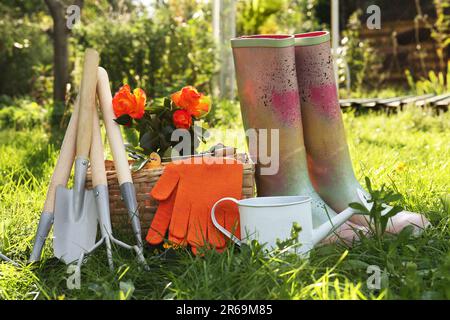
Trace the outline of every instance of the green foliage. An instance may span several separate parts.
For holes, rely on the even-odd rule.
[[[40,11],[45,10],[46,4],[42,1],[34,1],[12,0],[3,0],[1,4],[1,9],[4,10],[9,9],[10,13],[14,13],[18,15],[22,15],[25,14],[27,15],[35,13]]]
[[[173,103],[166,97],[163,104],[165,105],[170,104],[160,111],[155,113],[146,113],[143,118],[138,121],[137,128],[139,135],[139,146],[143,152],[143,153],[148,155],[152,152],[157,152],[162,157],[170,158],[174,147],[180,142],[171,140],[173,132],[176,129],[173,123],[172,116],[175,107]],[[195,136],[194,132],[200,128],[193,124],[186,133],[188,133],[191,140],[191,150],[188,150],[189,154],[194,154],[200,142],[198,136]],[[177,150],[176,155],[187,155]]]
[[[432,281],[436,286],[438,290],[427,292],[427,298],[431,299],[435,298],[437,299],[441,298],[449,300],[450,298],[450,252],[448,252],[446,257],[441,265],[437,269],[437,270],[433,275]]]
[[[144,89],[149,97],[164,96],[177,91],[187,84],[195,86],[204,92],[209,92],[211,78],[216,69],[216,58],[212,36],[210,16],[210,6],[193,0],[160,2],[152,18],[148,17],[146,12],[132,12],[124,15],[112,14],[105,14],[95,17],[89,24],[85,24],[74,29],[74,37],[73,42],[77,52],[77,61],[82,58],[82,53],[86,47],[93,47],[100,51],[101,59],[101,64],[109,73],[113,91],[118,89],[123,83],[128,83],[132,87],[140,87]]]
[[[363,88],[359,90],[356,90],[348,92],[347,89],[341,87],[339,90],[339,97],[343,99],[346,98],[390,98],[404,96],[412,93],[408,90],[405,90],[405,88],[401,86],[389,86],[391,87],[381,88],[376,90],[372,90],[367,88]]]
[[[35,75],[32,79],[31,84],[31,90],[30,95],[35,101],[43,103],[49,102],[53,98],[52,94],[53,86],[53,78],[52,65],[48,64],[44,64],[40,62],[40,63],[32,66],[32,69]]]
[[[143,7],[136,7],[129,1],[108,1],[84,2],[82,24],[77,24],[71,35],[70,68],[74,70],[71,76],[72,92],[76,92],[81,76],[81,61],[85,47],[92,46],[101,52],[101,65],[107,69],[114,91],[126,82],[134,87],[139,86],[145,89],[149,97],[164,96],[179,89],[187,83],[196,86],[204,92],[210,92],[210,84],[212,76],[217,69],[214,42],[212,38],[210,4],[193,0],[158,2],[155,12],[150,17]],[[15,96],[26,94],[31,96],[39,102],[47,101],[52,95],[52,58],[53,52],[51,34],[52,21],[44,4],[9,0],[0,4],[0,26],[3,31],[0,36],[0,68],[2,72],[0,79],[0,93]]]
[[[367,222],[368,221],[370,230],[375,239],[381,243],[389,221],[388,220],[404,209],[398,206],[392,207],[386,210],[386,205],[401,200],[402,196],[394,191],[387,189],[385,184],[381,186],[380,190],[373,190],[369,177],[365,177],[366,187],[370,195],[370,199],[366,200],[370,208],[368,208],[360,203],[350,203],[349,206],[354,209],[358,210],[360,214],[368,216]]]
[[[169,159],[173,157],[191,155],[195,154],[201,142],[205,143],[207,134],[206,128],[203,128],[203,120],[200,120],[201,116],[195,116],[184,110],[184,112],[189,121],[188,127],[183,128],[182,136],[178,136],[179,140],[173,140],[174,131],[178,128],[181,129],[175,121],[175,116],[177,112],[182,112],[183,108],[178,107],[170,97],[155,99],[150,107],[145,108],[143,116],[138,119],[133,119],[129,114],[124,114],[114,120],[119,124],[135,130],[140,143],[131,143],[128,149],[141,159],[133,165],[135,170],[141,169],[150,159],[151,153],[156,152],[162,158]],[[189,138],[190,149],[186,151],[185,139]],[[179,146],[179,142],[183,142],[183,146]]]
[[[317,8],[320,0],[295,0],[293,1],[286,1],[283,8],[274,15],[272,32],[293,34],[298,33],[309,32],[328,28],[319,22]]]
[[[286,239],[277,239],[276,241],[277,249],[281,251],[281,252],[285,252],[289,250],[291,250],[295,251],[301,244],[299,241],[299,235],[302,229],[302,227],[296,222],[294,222],[290,233],[290,238]]]
[[[362,14],[362,10],[356,10],[350,17],[346,29],[342,32],[341,47],[339,52],[339,56],[336,62],[338,67],[339,81],[340,86],[350,81],[350,88],[351,92],[359,92],[364,90],[376,88],[383,78],[381,70],[382,66],[380,56],[372,46],[369,40],[361,40],[361,33],[362,27],[360,18]]]
[[[410,71],[408,70],[405,71],[406,77],[409,85],[412,90],[421,95],[424,94],[434,93],[435,94],[442,94],[450,92],[450,59],[447,63],[447,73],[445,74],[442,72],[429,71],[428,78],[420,78],[419,80],[415,81]]]
[[[450,4],[447,0],[433,0],[433,6],[435,11],[436,17],[435,19],[431,19],[427,14],[423,14],[420,1],[416,2],[417,15],[415,16],[416,26],[418,26],[419,22],[429,29],[431,37],[435,40],[436,53],[439,59],[440,72],[445,69],[445,60],[449,58],[448,53],[448,48],[450,44],[450,16],[449,12]]]
[[[0,129],[10,128],[14,128],[17,130],[30,129],[35,127],[42,126],[46,123],[47,117],[47,109],[28,98],[13,99],[7,98],[5,99],[0,99]]]
[[[434,226],[418,237],[412,237],[409,227],[397,236],[385,234],[381,244],[373,238],[365,238],[351,249],[344,245],[324,245],[313,250],[309,261],[282,251],[296,241],[286,242],[280,248],[268,253],[256,242],[239,250],[231,246],[222,255],[208,250],[203,257],[194,257],[187,252],[157,254],[146,250],[146,257],[152,272],[141,270],[133,253],[114,248],[115,272],[109,272],[103,248],[91,255],[82,269],[82,286],[80,290],[68,290],[65,284],[67,266],[52,259],[51,241],[46,242],[42,264],[16,267],[0,262],[0,299],[282,299],[450,299],[450,242],[450,220],[448,205],[450,113],[434,117],[421,109],[411,109],[394,116],[375,114],[356,117],[351,113],[343,114],[348,138],[357,177],[368,177],[378,184],[384,184],[404,195],[398,202],[407,209],[425,214]],[[115,90],[124,82],[143,87],[151,97],[168,95],[186,84],[198,85],[201,91],[208,91],[210,78],[217,68],[211,36],[209,5],[192,0],[176,1],[161,1],[152,19],[136,13],[129,2],[103,1],[85,2],[87,21],[75,31],[73,63],[79,73],[81,50],[92,45],[101,51],[103,66],[108,70]],[[0,250],[20,262],[25,262],[29,254],[51,174],[57,159],[58,147],[51,144],[47,133],[39,126],[29,130],[46,119],[45,111],[29,99],[18,100],[1,96],[0,101],[0,126],[14,129],[0,131]],[[51,43],[43,31],[48,29],[48,15],[42,15],[43,2],[5,0],[0,4],[2,31],[0,38],[0,92],[14,95],[30,92],[40,100],[48,99],[50,90]],[[300,32],[317,28],[314,8],[307,5],[313,1],[285,1],[278,12],[256,21],[251,27],[264,32]],[[215,121],[214,127],[242,128],[238,103],[220,100],[209,118]],[[353,81],[358,86],[366,86],[364,74],[372,74],[369,53],[356,42],[349,46],[348,56],[355,57]],[[372,291],[365,287],[367,265],[378,265],[383,271],[382,291]],[[429,87],[439,86],[440,77],[437,73]],[[131,243],[134,236],[117,234],[120,238]],[[79,83],[79,74],[74,72],[74,83]],[[244,137],[236,146],[244,147]],[[18,8],[6,12],[5,6]],[[386,200],[380,193],[377,202]],[[297,5],[305,10],[295,11]],[[30,41],[25,48],[25,38]]]
[[[240,14],[237,19],[239,34],[245,34],[250,35],[259,33],[260,29],[269,18],[273,15],[281,10],[283,6],[283,1],[279,0],[247,0],[238,2],[238,11]]]
[[[435,24],[435,28],[432,28],[432,32],[431,35],[435,40],[438,45],[437,54],[440,59],[443,65],[446,57],[448,58],[448,49],[450,45],[450,2],[443,0],[434,0],[435,10],[436,8],[437,18]],[[450,72],[447,67],[447,72]]]
[[[350,248],[342,244],[320,246],[312,250],[309,261],[279,249],[266,253],[260,245],[253,243],[241,250],[231,247],[222,254],[207,250],[204,257],[194,257],[183,249],[175,254],[170,251],[161,255],[147,249],[145,253],[152,272],[142,271],[133,253],[114,247],[114,261],[117,268],[114,272],[109,271],[104,248],[91,255],[83,266],[80,290],[68,290],[66,286],[67,266],[52,258],[51,242],[47,240],[42,263],[37,265],[16,267],[0,262],[0,299],[313,299],[449,299],[450,269],[450,216],[440,199],[448,196],[449,167],[450,113],[432,116],[420,109],[409,109],[394,116],[373,114],[356,117],[351,113],[344,114],[348,140],[357,177],[370,177],[375,189],[384,184],[404,195],[399,204],[408,210],[424,213],[433,225],[418,237],[413,237],[408,227],[399,235],[384,235],[382,246],[374,239],[369,237]],[[25,262],[29,254],[51,174],[58,155],[57,146],[49,145],[48,135],[40,128],[22,131],[6,130],[0,131],[0,170],[3,174],[0,184],[0,250],[18,262]],[[366,285],[368,265],[378,265],[382,272],[382,290],[369,290]],[[133,244],[133,236],[116,232],[116,236]]]
[[[0,34],[0,94],[7,94],[11,96],[29,95],[36,86],[42,86],[43,81],[41,72],[42,70],[34,67],[41,65],[46,66],[52,63],[52,47],[45,30],[47,19],[40,13],[30,14],[22,12],[27,8],[31,11],[33,6],[30,2],[9,1],[15,7],[9,7],[3,1],[0,5],[0,28],[2,31]],[[51,94],[52,86],[46,88],[47,93]],[[19,5],[25,7],[20,9]]]
[[[317,4],[318,0],[297,0],[291,1],[269,0],[246,0],[238,2],[237,9],[238,14],[237,19],[237,31],[238,35],[266,34],[283,33],[296,33],[312,31],[320,28],[316,15],[315,8]]]
[[[230,100],[221,100],[214,103],[211,112],[207,115],[207,119],[212,127],[226,127],[232,129],[238,129],[242,128],[242,124],[241,113],[240,109],[239,102]]]

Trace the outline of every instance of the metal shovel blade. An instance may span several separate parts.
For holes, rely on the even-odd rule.
[[[79,157],[75,160],[74,183],[72,191],[62,186],[57,186],[56,191],[54,217],[54,239],[53,244],[55,256],[67,264],[71,263],[79,259],[82,253],[85,253],[93,247],[96,241],[98,214],[97,208],[95,200],[94,191],[85,189],[85,183],[88,161]]]
[[[85,253],[95,245],[96,241],[98,214],[93,190],[85,190],[84,194],[84,198],[79,212],[75,212],[75,199],[73,195],[73,190],[58,186],[56,190],[55,215],[54,226],[54,255],[67,264],[69,264],[79,259],[81,254]]]

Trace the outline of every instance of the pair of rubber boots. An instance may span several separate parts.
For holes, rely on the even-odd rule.
[[[330,35],[326,30],[294,35],[267,35],[243,36],[231,40],[233,52],[242,116],[245,129],[255,129],[257,133],[264,129],[269,137],[271,129],[276,129],[279,141],[276,149],[270,151],[273,141],[266,141],[268,153],[279,151],[278,171],[274,174],[264,174],[265,164],[261,163],[258,153],[260,148],[249,145],[250,153],[253,159],[257,159],[257,169],[256,173],[258,196],[309,195],[312,199],[313,223],[316,227],[347,208],[349,203],[356,202],[367,205],[358,192],[363,189],[355,177],[346,140],[335,80],[333,62],[330,47]],[[369,235],[369,217],[354,214],[350,221],[343,225],[324,241],[331,242],[341,239],[348,243],[358,240],[361,234]],[[402,211],[390,219],[386,232],[397,233],[408,225],[414,226],[415,233],[420,233],[429,223],[423,215],[406,211]]]

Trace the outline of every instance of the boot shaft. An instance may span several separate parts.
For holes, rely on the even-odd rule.
[[[231,40],[236,73],[237,84],[241,107],[241,111],[245,129],[268,129],[270,134],[271,128],[279,131],[279,171],[274,175],[263,175],[261,169],[264,165],[258,156],[259,149],[250,149],[251,157],[257,160],[257,168],[256,177],[259,196],[294,195],[309,192],[313,190],[309,180],[306,162],[306,153],[304,145],[295,63],[294,37],[286,35],[268,35],[264,36],[246,36]],[[262,138],[258,138],[258,146],[261,141]],[[269,147],[268,153],[274,152]]]
[[[350,202],[357,201],[356,188],[360,186],[355,178],[345,134],[343,121],[339,103],[337,87],[335,81],[333,60],[331,52],[329,32],[320,31],[295,35],[295,49],[297,78],[302,108],[302,117],[309,172],[313,185],[322,198],[334,209],[338,211],[344,210]]]

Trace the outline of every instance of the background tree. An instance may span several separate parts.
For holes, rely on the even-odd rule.
[[[0,96],[19,97],[32,93],[38,93],[34,97],[37,102],[41,102],[48,97],[47,93],[51,94],[52,85],[42,86],[43,81],[39,78],[47,74],[44,70],[46,66],[51,64],[52,55],[51,52],[51,45],[45,32],[48,28],[51,21],[46,12],[46,8],[44,3],[39,1],[1,0],[0,5],[0,68],[1,72],[0,77]]]
[[[70,4],[62,0],[45,0],[46,3],[53,20],[53,30],[51,34],[53,39],[54,57],[53,71],[54,77],[53,93],[54,107],[52,117],[52,125],[56,124],[60,122],[63,114],[65,103],[66,87],[69,82],[69,53],[68,38],[71,31],[67,26],[66,12],[69,5],[75,5],[82,9],[85,0],[72,0]]]

